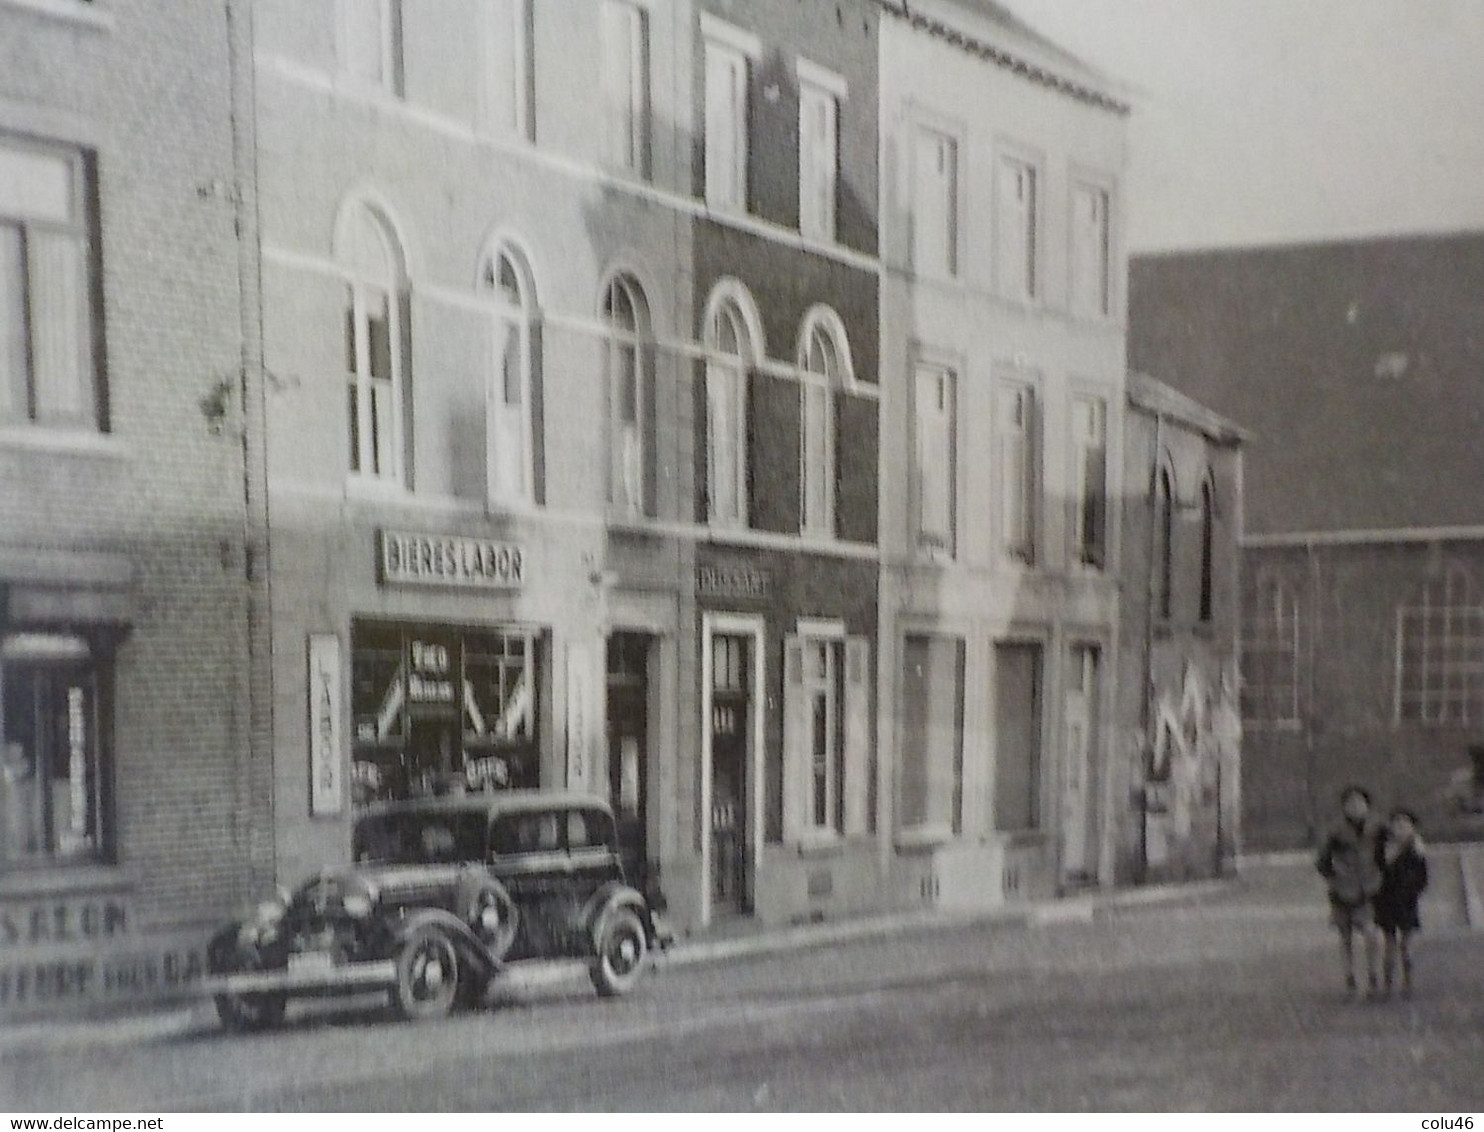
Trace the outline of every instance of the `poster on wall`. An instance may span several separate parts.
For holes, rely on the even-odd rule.
[[[343,812],[345,795],[343,767],[341,650],[338,636],[331,634],[311,634],[308,642],[310,807],[311,816],[334,816]]]
[[[567,789],[582,791],[594,789],[595,744],[602,738],[601,706],[598,693],[601,686],[597,671],[599,652],[591,642],[570,644],[567,659]]]

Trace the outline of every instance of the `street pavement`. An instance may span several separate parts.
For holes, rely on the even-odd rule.
[[[621,1110],[1267,1110],[1479,1112],[1484,1105],[1484,934],[1443,926],[1418,944],[1419,987],[1411,1001],[1353,1002],[1344,997],[1317,879],[1275,884],[1256,874],[1221,894],[1173,904],[1107,909],[1087,921],[960,924],[730,962],[662,968],[629,999],[599,1001],[581,979],[517,989],[488,1009],[435,1023],[402,1024],[378,1010],[303,1015],[273,1034],[241,1036],[207,1032],[121,1046],[9,1053],[0,1058],[0,1108],[27,1111],[614,1109]]]

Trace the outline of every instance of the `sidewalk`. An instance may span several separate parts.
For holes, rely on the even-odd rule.
[[[984,924],[1029,930],[1067,923],[1088,922],[1101,913],[1150,905],[1200,901],[1233,891],[1241,882],[1236,876],[1219,880],[1112,890],[1038,902],[1006,905],[984,910],[933,910],[865,916],[783,928],[764,929],[744,922],[729,932],[680,938],[656,958],[656,971],[774,955],[877,937]],[[207,998],[104,1019],[59,1020],[16,1024],[0,1030],[0,1057],[22,1053],[38,1054],[87,1047],[118,1046],[167,1041],[217,1029],[213,1003]]]

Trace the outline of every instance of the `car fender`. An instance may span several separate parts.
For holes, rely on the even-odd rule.
[[[414,932],[424,927],[436,927],[448,935],[462,956],[468,959],[482,975],[490,975],[501,965],[491,954],[483,942],[468,924],[448,911],[437,908],[421,908],[410,912],[398,923],[393,931],[393,939],[398,946]]]
[[[655,943],[655,929],[648,905],[641,893],[626,883],[614,880],[607,883],[596,891],[583,909],[581,922],[595,948],[608,918],[617,909],[624,908],[632,910],[639,916],[651,944]]]

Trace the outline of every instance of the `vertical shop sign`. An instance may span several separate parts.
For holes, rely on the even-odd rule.
[[[568,650],[567,681],[567,788],[573,790],[593,789],[592,770],[595,760],[594,745],[602,735],[597,692],[599,684],[596,674],[598,653],[592,642],[572,643]]]
[[[309,678],[310,771],[311,775],[310,810],[312,816],[331,816],[340,814],[344,807],[344,794],[342,740],[342,680],[340,640],[335,634],[312,634],[309,638],[308,662]]]

